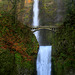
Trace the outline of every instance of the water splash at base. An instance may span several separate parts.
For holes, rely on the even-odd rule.
[[[40,46],[38,54],[36,63],[37,69],[37,75],[51,75],[51,46]]]

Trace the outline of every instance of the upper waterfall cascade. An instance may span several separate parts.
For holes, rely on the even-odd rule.
[[[33,11],[33,26],[35,27],[39,25],[39,17],[38,19],[39,13],[39,0],[34,0]]]

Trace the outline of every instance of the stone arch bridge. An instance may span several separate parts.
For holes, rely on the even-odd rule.
[[[38,27],[29,26],[33,32],[43,29],[45,29],[56,32],[58,28],[58,26],[36,26]]]

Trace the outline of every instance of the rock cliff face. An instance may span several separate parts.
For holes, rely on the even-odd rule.
[[[40,5],[39,9],[40,7],[40,17],[39,15],[40,19],[40,25],[58,25],[63,22],[64,17],[65,13],[64,2],[61,0],[40,0],[39,7]]]

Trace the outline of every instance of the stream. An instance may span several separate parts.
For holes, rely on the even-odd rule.
[[[36,64],[37,75],[51,75],[51,54],[52,48],[51,44],[50,46],[51,42],[49,42],[49,40],[52,34],[50,36],[51,31],[44,29],[34,32],[34,36],[35,35],[37,40],[39,43],[39,49],[37,57]],[[35,27],[39,26],[39,16],[38,18],[39,14],[39,0],[34,0],[33,9],[33,15],[34,13],[33,18],[33,22],[32,26]]]

